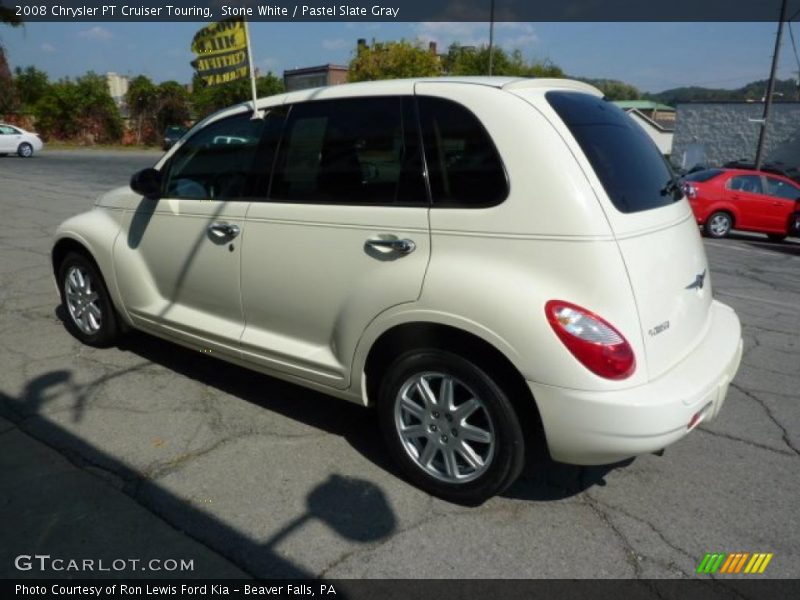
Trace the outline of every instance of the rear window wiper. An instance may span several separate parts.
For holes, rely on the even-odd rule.
[[[661,196],[672,195],[675,201],[677,201],[681,199],[683,195],[682,187],[679,183],[675,178],[671,178],[660,191]]]

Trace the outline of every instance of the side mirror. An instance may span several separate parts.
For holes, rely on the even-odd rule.
[[[151,168],[147,168],[137,172],[131,177],[130,186],[133,191],[149,199],[157,199],[161,193],[161,174],[158,170]]]

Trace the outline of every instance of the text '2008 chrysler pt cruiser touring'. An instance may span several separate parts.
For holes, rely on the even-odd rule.
[[[718,413],[742,354],[740,322],[732,309],[714,300],[706,256],[691,210],[663,157],[641,128],[591,86],[567,80],[503,78],[448,78],[374,82],[287,93],[259,100],[255,119],[251,102],[231,107],[198,123],[156,166],[133,175],[130,186],[102,195],[93,210],[67,220],[58,229],[51,254],[70,332],[87,345],[108,346],[124,329],[135,328],[331,395],[372,406],[391,453],[412,483],[453,502],[476,503],[502,491],[518,477],[532,448],[546,450],[554,460],[583,465],[602,464],[663,449]]]

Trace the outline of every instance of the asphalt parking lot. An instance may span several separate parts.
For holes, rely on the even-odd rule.
[[[543,474],[527,474],[505,494],[477,508],[461,507],[428,497],[399,478],[384,451],[371,411],[235,367],[141,334],[133,334],[118,347],[100,351],[80,345],[64,329],[49,262],[50,237],[61,220],[90,208],[97,194],[126,182],[134,171],[157,161],[158,152],[47,151],[31,159],[0,158],[0,520],[0,577],[43,576],[14,569],[13,557],[24,554],[120,558],[169,557],[195,560],[192,576],[214,577],[447,578],[691,577],[706,552],[774,552],[764,577],[800,578],[800,335],[800,239],[771,245],[764,236],[737,234],[731,239],[706,241],[716,298],[733,306],[742,320],[745,342],[743,362],[721,415],[660,456],[648,455],[614,467],[582,468],[551,464]]]

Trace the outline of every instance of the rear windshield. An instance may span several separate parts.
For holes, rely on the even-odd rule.
[[[609,101],[585,93],[553,91],[546,94],[546,98],[570,130],[585,154],[615,207],[623,213],[633,213],[665,206],[681,198],[681,192],[666,161],[654,143],[640,126],[626,113]]]
[[[688,181],[693,181],[702,183],[708,181],[724,172],[719,169],[708,169],[706,170],[698,171],[684,176],[684,179]]]

